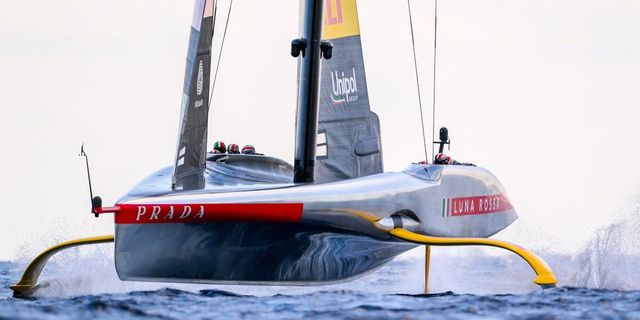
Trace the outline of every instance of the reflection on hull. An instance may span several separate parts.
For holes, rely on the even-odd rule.
[[[320,282],[330,283],[350,279],[364,274],[381,266],[395,257],[416,246],[405,242],[381,241],[362,235],[301,224],[277,223],[238,223],[226,222],[222,223],[155,225],[118,225],[116,232],[118,240],[116,244],[116,267],[121,280],[131,280],[216,283],[271,284],[316,285]]]

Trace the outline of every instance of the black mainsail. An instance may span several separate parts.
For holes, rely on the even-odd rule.
[[[185,73],[178,140],[172,183],[172,188],[177,189],[190,190],[204,188],[204,173],[206,161],[209,99],[209,90],[213,33],[214,21],[215,0],[196,0],[190,34]]]
[[[323,39],[332,41],[333,47],[333,57],[329,60],[324,60],[322,64],[319,117],[316,154],[315,181],[319,183],[355,178],[383,172],[382,161],[379,118],[370,109],[362,50],[356,0],[325,0]]]

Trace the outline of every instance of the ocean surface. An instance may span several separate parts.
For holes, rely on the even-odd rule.
[[[636,290],[640,263],[636,257],[622,256],[593,259],[593,252],[586,255],[549,255],[545,257],[560,279],[560,288],[542,290],[531,283],[535,274],[515,256],[488,250],[462,250],[453,255],[434,248],[430,281],[430,294],[423,294],[423,257],[420,249],[409,252],[382,268],[353,282],[317,287],[258,287],[121,282],[115,273],[109,244],[91,251],[77,250],[53,258],[40,279],[49,285],[40,290],[37,297],[29,300],[14,299],[8,287],[18,280],[27,261],[0,262],[0,319],[131,319],[146,318],[169,319],[461,319],[640,319],[640,291]]]

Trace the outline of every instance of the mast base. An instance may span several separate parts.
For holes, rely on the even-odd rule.
[[[26,298],[30,296],[39,288],[45,286],[37,284],[38,279],[44,267],[50,258],[57,253],[63,250],[70,248],[84,245],[105,243],[114,242],[114,235],[107,235],[105,236],[101,236],[77,239],[60,243],[46,250],[37,256],[28,266],[25,270],[21,279],[18,283],[10,287],[13,292],[13,297],[20,298]]]
[[[534,253],[519,246],[508,242],[493,239],[479,238],[459,238],[439,237],[427,236],[408,231],[399,227],[388,232],[393,236],[400,239],[411,242],[431,246],[475,246],[475,245],[496,247],[508,250],[518,255],[528,263],[537,275],[533,282],[539,285],[544,289],[556,287],[557,280],[551,269],[545,261]]]

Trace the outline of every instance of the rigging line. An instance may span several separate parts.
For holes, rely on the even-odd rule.
[[[408,9],[410,24],[412,45],[413,51],[414,65],[416,80],[418,96],[420,115],[422,132],[422,136],[424,152],[425,160],[428,161],[428,156],[427,152],[425,127],[424,122],[423,110],[421,96],[419,77],[417,62],[415,43],[414,32],[411,10],[411,3],[410,5],[411,0],[407,0]]]
[[[218,57],[216,65],[216,69],[214,75],[211,91],[209,103],[209,107],[211,104],[212,100],[218,73],[219,68],[222,56],[224,45],[227,33],[229,23],[230,19],[230,16],[233,4],[233,0],[230,0],[230,2],[228,12],[226,19],[225,26],[223,34],[223,37],[221,41],[220,51]]]
[[[438,0],[434,0],[434,36],[433,59],[433,79],[432,102],[432,141],[435,141],[436,103],[436,77],[437,55],[437,27],[438,25],[437,20],[438,4]],[[433,150],[433,155],[435,158],[435,146]]]

